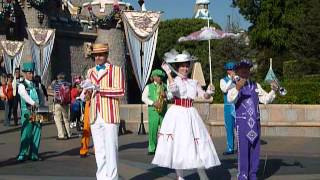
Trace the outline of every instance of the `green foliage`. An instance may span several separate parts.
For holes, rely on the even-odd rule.
[[[288,92],[286,96],[280,96],[278,93],[276,98],[273,103],[274,104],[320,104],[320,77],[313,77],[309,78],[305,77],[306,78],[293,79],[282,82],[281,85],[286,88]],[[268,91],[270,90],[270,86],[264,83],[261,85]]]
[[[288,91],[287,95],[281,97],[277,91],[276,98],[272,103],[273,104],[320,104],[320,76],[318,77],[306,77],[298,79],[292,79],[287,81],[281,82],[280,81],[281,86],[285,87]],[[216,91],[213,97],[213,103],[223,103],[223,94],[219,87],[219,82],[215,82],[214,84],[216,88]],[[270,85],[265,83],[266,82],[259,82],[265,91],[269,92],[271,90]]]
[[[283,63],[283,77],[286,79],[300,78],[306,75],[311,74],[318,74],[320,70],[320,62],[312,60],[308,60],[302,61],[292,60],[294,61],[287,61]]]
[[[292,31],[292,37],[289,43],[289,49],[291,54],[296,58],[294,59],[302,60],[315,61],[319,61],[320,57],[320,19],[319,13],[320,9],[320,0],[309,0],[304,2],[302,7],[303,15],[300,21],[295,23],[295,25]]]

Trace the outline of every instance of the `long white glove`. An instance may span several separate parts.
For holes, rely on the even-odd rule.
[[[168,64],[166,63],[164,63],[161,65],[162,69],[167,73],[165,74],[170,74],[171,72],[171,70]]]
[[[211,85],[208,85],[206,92],[206,93],[210,95],[214,94],[215,90],[215,88],[213,84],[209,84]]]

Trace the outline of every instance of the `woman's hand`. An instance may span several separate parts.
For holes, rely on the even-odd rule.
[[[211,85],[208,85],[206,92],[206,93],[210,95],[214,94],[215,90],[215,88],[213,84],[209,84]]]
[[[168,64],[164,62],[161,66],[162,68],[166,73],[168,76],[171,72],[171,70]]]

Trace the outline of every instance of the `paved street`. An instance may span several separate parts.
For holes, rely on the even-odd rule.
[[[19,149],[19,140],[20,128],[12,126],[8,128],[4,127],[1,122],[0,127],[0,148],[2,153],[0,155],[0,180],[20,180],[31,179],[38,180],[42,179],[49,180],[91,180],[95,179],[96,166],[92,148],[90,157],[83,159],[79,157],[79,152],[80,138],[76,137],[70,140],[56,141],[56,126],[51,123],[43,126],[42,133],[42,140],[40,148],[40,154],[44,161],[36,162],[28,161],[24,163],[18,163],[15,159]],[[283,179],[298,180],[320,180],[320,173],[319,169],[320,165],[320,138],[313,138],[273,137],[271,138],[263,138],[262,143],[261,161],[258,175],[260,179],[277,180]],[[152,179],[166,180],[167,179],[175,179],[175,175],[173,171],[168,169],[157,167],[150,164],[152,157],[147,155],[147,135],[127,134],[119,137],[119,156],[120,160],[119,169],[121,179],[143,180]],[[222,164],[221,166],[209,169],[207,173],[210,179],[219,180],[230,180],[236,177],[237,160],[235,155],[226,157],[221,155],[224,149],[224,138],[215,138],[214,143],[219,154]],[[194,170],[185,172],[187,180],[199,179]],[[266,165],[264,160],[267,159]]]

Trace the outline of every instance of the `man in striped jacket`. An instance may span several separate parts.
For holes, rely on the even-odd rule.
[[[108,44],[93,44],[92,54],[94,57],[95,64],[96,66],[88,70],[87,77],[87,81],[89,80],[95,88],[91,89],[92,93],[90,111],[90,120],[92,136],[95,148],[95,154],[97,166],[97,170],[96,174],[97,180],[117,180],[118,178],[117,162],[118,140],[118,127],[120,122],[119,109],[119,98],[124,96],[124,79],[121,67],[113,65],[108,62],[109,47]],[[83,95],[86,91],[85,89],[82,93]]]

